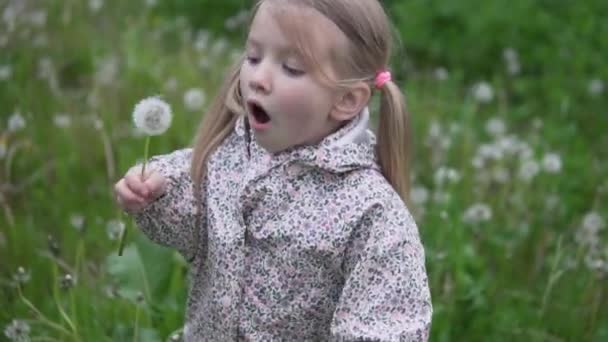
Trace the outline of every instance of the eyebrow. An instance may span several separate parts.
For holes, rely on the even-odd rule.
[[[278,50],[285,54],[291,54],[298,55],[298,51],[294,46],[290,45],[278,45]],[[251,45],[257,48],[261,47],[263,45],[260,40],[259,40],[254,37],[248,37],[247,42],[247,44]]]

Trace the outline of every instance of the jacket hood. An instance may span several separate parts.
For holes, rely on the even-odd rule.
[[[299,164],[300,166],[317,168],[332,173],[343,173],[360,169],[366,169],[370,168],[380,170],[375,150],[376,146],[376,137],[368,128],[370,117],[369,110],[366,106],[359,115],[335,132],[329,135],[316,145],[310,145],[298,146],[272,154],[268,152],[255,141],[253,129],[249,127],[247,120],[243,115],[236,122],[235,130],[238,136],[245,137],[248,143],[248,153],[253,162],[269,163],[271,167],[280,164]]]

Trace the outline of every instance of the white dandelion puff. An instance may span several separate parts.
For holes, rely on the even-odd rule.
[[[148,135],[159,135],[164,133],[170,126],[172,118],[172,114],[170,106],[168,104],[157,97],[149,97],[139,102],[135,107],[133,114],[134,125],[140,129]]]
[[[205,103],[205,98],[206,100],[205,94],[203,90],[199,88],[193,88],[186,91],[183,97],[184,104],[186,108],[190,111],[196,111],[201,109]]]
[[[494,92],[492,87],[489,83],[485,82],[479,82],[473,86],[472,91],[474,99],[480,103],[488,103],[492,101],[494,97]]]
[[[558,173],[561,171],[562,167],[562,161],[560,155],[555,153],[547,153],[543,158],[541,163],[544,170],[549,173]]]
[[[70,126],[71,126],[71,117],[69,114],[61,113],[60,114],[56,114],[53,118],[54,125],[60,128],[66,128]]]
[[[485,128],[488,133],[493,136],[502,136],[506,131],[506,126],[504,121],[500,118],[495,117],[487,121]]]
[[[120,220],[115,219],[107,222],[106,227],[106,232],[110,240],[117,240],[118,238],[122,233],[125,228],[125,224],[124,222]]]
[[[434,76],[436,80],[440,81],[444,81],[448,79],[449,75],[447,69],[443,67],[439,67],[434,70]]]
[[[476,203],[469,207],[465,212],[463,216],[463,221],[467,223],[479,223],[483,222],[488,221],[492,218],[492,212],[491,208],[487,205],[483,203]]]
[[[590,95],[594,96],[598,96],[602,94],[604,92],[605,86],[604,82],[600,79],[594,79],[589,82],[588,87],[588,91]]]
[[[102,0],[89,0],[89,8],[92,12],[96,13],[97,12],[103,7],[104,3],[104,1]]]
[[[412,202],[418,205],[422,205],[426,203],[428,201],[429,197],[429,192],[425,187],[419,186],[417,186],[413,188],[411,192],[411,196]]]
[[[10,324],[5,327],[4,334],[11,341],[30,341],[30,333],[31,329],[27,322],[20,320],[14,319]]]
[[[26,127],[26,122],[24,118],[19,111],[15,111],[9,118],[8,123],[8,128],[9,132],[15,132],[22,129]]]
[[[8,64],[4,65],[0,65],[0,81],[4,81],[9,80],[12,74],[12,69],[10,65]]]
[[[78,231],[82,231],[84,227],[84,223],[85,219],[83,215],[79,214],[72,214],[70,217],[70,223],[74,229],[75,228]]]
[[[525,160],[521,165],[519,171],[519,176],[522,180],[526,181],[530,181],[531,180],[537,175],[540,170],[540,166],[539,165],[535,160],[529,159],[530,160]]]

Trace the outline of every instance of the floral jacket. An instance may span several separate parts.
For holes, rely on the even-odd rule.
[[[369,115],[367,108],[354,120],[316,145],[299,147],[271,155],[258,145],[245,119],[240,117],[233,132],[209,158],[207,177],[203,185],[204,196],[202,218],[197,221],[190,174],[191,148],[152,158],[149,165],[168,179],[167,193],[135,216],[138,226],[153,240],[163,245],[174,247],[190,261],[190,284],[184,333],[185,341],[427,341],[429,333],[432,309],[423,249],[416,224],[403,202],[381,173],[374,153],[375,137],[367,128]]]

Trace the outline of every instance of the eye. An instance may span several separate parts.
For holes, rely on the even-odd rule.
[[[260,62],[260,58],[259,57],[249,56],[249,54],[246,58],[246,61],[251,65],[256,65]]]
[[[301,70],[297,68],[292,67],[287,64],[283,64],[283,68],[288,75],[295,77],[301,76],[305,74],[305,71]]]

